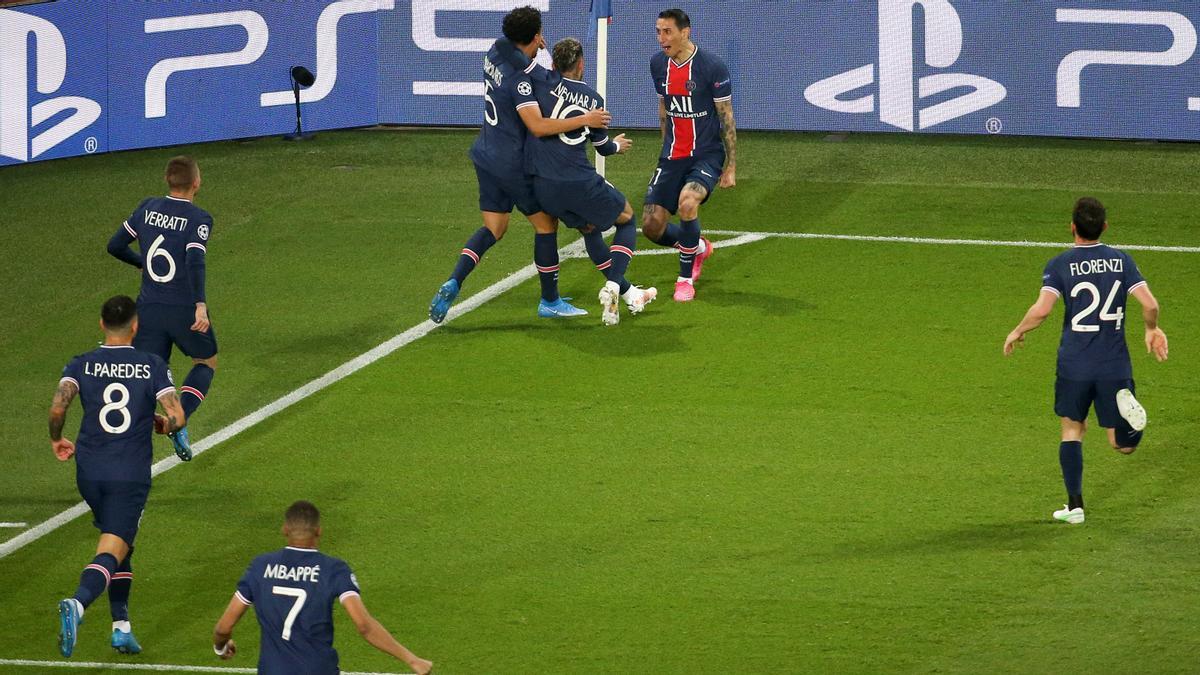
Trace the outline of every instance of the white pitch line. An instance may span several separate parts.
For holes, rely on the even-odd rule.
[[[192,446],[194,457],[315,393],[341,380],[433,331],[439,325],[427,320],[412,327],[370,350],[196,442]],[[448,322],[475,309],[537,275],[535,266],[529,264],[451,308],[444,322]],[[79,502],[70,508],[0,544],[1,559],[88,512],[86,502]],[[172,455],[155,463],[151,471],[152,476],[157,476],[183,463],[176,456]],[[586,257],[582,240],[578,240],[560,250],[560,258],[567,259]],[[729,247],[764,239],[756,233],[739,233],[737,238],[721,242],[721,247]],[[659,248],[662,254],[676,253],[675,249]],[[657,254],[659,250],[642,251],[642,254]]]
[[[919,237],[853,235],[817,233],[783,232],[751,232],[727,230],[705,230],[707,234],[722,235],[739,235],[756,234],[768,237],[835,240],[946,245],[1053,248],[1066,249],[1071,247],[1071,242],[1011,241],[1000,240],[950,239]],[[1133,250],[1190,253],[1200,253],[1200,247],[1145,245],[1132,245],[1110,244],[1115,248],[1123,250]]]
[[[23,522],[0,522],[0,528],[15,528],[19,529],[27,527],[27,523]]]
[[[198,666],[163,664],[115,663],[89,662],[55,661],[13,659],[0,659],[0,665],[7,666],[57,668],[133,670],[165,672],[214,673],[247,673],[252,674],[257,672],[256,668],[240,667]],[[342,675],[402,675],[398,673],[382,673],[378,672],[346,671],[342,670]]]

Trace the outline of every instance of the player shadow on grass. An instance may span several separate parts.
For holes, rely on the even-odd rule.
[[[838,545],[835,550],[837,556],[849,558],[889,558],[908,555],[951,554],[969,551],[991,551],[996,553],[1017,551],[1026,552],[1038,550],[1055,540],[1047,538],[1046,528],[1058,527],[1066,530],[1061,524],[1049,519],[1030,518],[1011,522],[989,522],[958,526],[922,536],[900,539],[893,537],[884,540],[848,542]]]
[[[520,320],[507,323],[492,323],[460,327],[450,323],[438,330],[442,332],[466,336],[491,332],[510,332],[570,347],[580,352],[594,356],[636,358],[640,359],[665,354],[688,352],[690,348],[682,336],[683,332],[698,327],[694,325],[669,325],[648,322],[649,317],[623,317],[619,325],[608,327],[600,325],[598,317],[589,316],[565,320]]]
[[[791,297],[739,290],[727,290],[720,279],[705,280],[703,284],[703,288],[700,300],[704,303],[724,307],[748,308],[757,309],[764,315],[781,317],[795,315],[803,311],[817,309],[817,306],[807,301]]]

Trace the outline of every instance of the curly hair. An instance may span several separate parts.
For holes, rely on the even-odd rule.
[[[513,10],[506,15],[503,20],[502,29],[504,36],[515,44],[520,45],[526,45],[532,42],[541,31],[541,12],[532,6],[525,6]]]

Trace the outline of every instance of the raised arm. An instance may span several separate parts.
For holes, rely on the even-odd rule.
[[[73,381],[64,377],[60,382],[53,398],[49,413],[49,432],[52,448],[57,458],[61,461],[66,461],[74,454],[75,448],[73,442],[62,437],[62,432],[65,422],[67,412],[74,398],[78,392],[78,385]]]
[[[611,114],[602,108],[594,109],[585,114],[562,119],[550,118],[543,117],[539,105],[524,105],[518,108],[518,112],[525,126],[537,137],[544,137],[577,130],[583,127],[588,127],[594,129],[607,127],[611,120]]]
[[[362,637],[374,647],[403,661],[418,675],[424,675],[430,672],[434,666],[432,662],[418,657],[401,644],[368,612],[359,594],[347,594],[341,602]]]
[[[228,660],[236,654],[236,645],[232,638],[233,629],[244,614],[248,606],[235,595],[230,601],[225,611],[214,628],[213,637],[213,650],[222,660]]]
[[[721,122],[722,134],[726,152],[726,163],[720,179],[719,186],[723,188],[733,187],[736,183],[736,128],[732,104],[732,100],[720,100],[715,102],[716,110]]]
[[[1152,353],[1158,361],[1165,361],[1168,357],[1168,338],[1158,325],[1159,305],[1156,299],[1149,289],[1148,284],[1142,283],[1132,289],[1131,293],[1142,306],[1143,319],[1145,327],[1145,342],[1148,353]]]
[[[1005,340],[1003,351],[1004,355],[1011,355],[1017,343],[1023,342],[1024,336],[1027,332],[1035,329],[1042,324],[1052,311],[1059,297],[1055,292],[1042,288],[1036,302],[1030,307],[1021,321],[1010,333]]]

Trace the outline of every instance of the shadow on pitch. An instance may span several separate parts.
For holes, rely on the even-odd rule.
[[[740,281],[730,284],[728,288],[723,280],[716,278],[710,279],[704,278],[697,287],[697,302],[723,307],[756,309],[766,316],[784,317],[797,315],[817,308],[815,304],[793,297],[740,290],[750,284]],[[736,286],[739,290],[733,290]]]
[[[961,526],[924,536],[900,540],[893,539],[844,543],[836,548],[837,554],[849,558],[873,557],[882,558],[911,555],[948,554],[985,551],[1001,552],[1039,549],[1042,545],[1053,541],[1048,530],[1056,528],[1066,531],[1071,527],[1044,518],[1011,522],[981,523]]]
[[[602,326],[598,313],[593,312],[587,316],[570,319],[533,319],[459,327],[452,323],[440,329],[443,334],[469,335],[486,335],[492,333],[511,333],[568,347],[583,353],[596,356],[637,358],[684,352],[690,350],[682,336],[683,331],[696,327],[657,323],[653,315],[630,316],[622,313],[621,322],[615,326]]]

